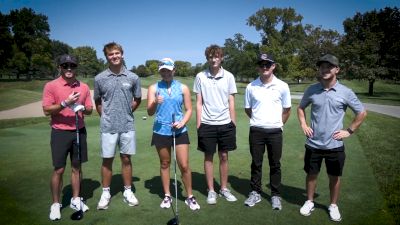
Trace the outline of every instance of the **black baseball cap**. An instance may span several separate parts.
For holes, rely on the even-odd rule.
[[[73,64],[78,65],[78,63],[76,57],[73,56],[68,54],[64,54],[66,55],[62,55],[60,56],[58,65],[63,65],[61,64],[69,63]]]
[[[272,55],[270,54],[265,53],[261,53],[258,57],[257,65],[258,64],[260,64],[265,61],[272,63],[276,63],[275,62]]]
[[[319,67],[321,63],[326,62],[327,62],[337,67],[339,66],[339,62],[338,58],[333,55],[329,54],[327,54],[321,57],[320,58],[317,62],[316,65]]]

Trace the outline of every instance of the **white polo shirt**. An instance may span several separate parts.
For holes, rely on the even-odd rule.
[[[252,126],[266,129],[281,128],[283,127],[282,114],[284,108],[291,108],[291,99],[290,92],[288,84],[284,82],[277,78],[273,74],[273,78],[271,82],[267,84],[263,84],[259,78],[258,78],[246,86],[245,96],[244,107],[252,109],[252,114],[250,120],[250,126]]]
[[[233,74],[226,70],[221,67],[220,71],[219,71],[217,75],[213,77],[208,69],[197,74],[195,80],[193,87],[193,91],[197,94],[201,94],[203,102],[202,112],[201,119],[201,123],[212,125],[222,125],[230,123],[231,121],[229,110],[229,96],[237,93],[236,83]]]

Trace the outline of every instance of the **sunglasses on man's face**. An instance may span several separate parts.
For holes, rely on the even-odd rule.
[[[259,68],[264,69],[268,69],[274,64],[270,63],[262,63],[264,64],[259,64]]]
[[[61,67],[63,69],[67,69],[65,70],[70,69],[76,69],[77,67],[77,65],[73,64],[62,64]]]

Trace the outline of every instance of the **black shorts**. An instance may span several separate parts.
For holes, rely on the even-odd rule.
[[[158,148],[167,147],[171,147],[173,144],[173,136],[166,135],[162,135],[155,133],[153,133],[151,142],[151,146],[155,145]],[[190,144],[189,137],[187,132],[182,132],[184,133],[176,134],[175,139],[175,143],[176,145],[185,144]]]
[[[70,159],[73,164],[76,165],[79,163],[77,143],[77,139],[76,130],[61,130],[53,128],[51,132],[51,138],[50,142],[52,155],[53,166],[56,168],[61,168],[66,166],[66,160],[69,153],[70,155]],[[88,161],[87,149],[87,145],[86,138],[87,140],[87,135],[85,127],[79,130],[80,148],[81,163]]]
[[[218,145],[218,151],[231,151],[237,149],[236,142],[236,128],[235,123],[231,122],[224,125],[210,125],[202,123],[197,131],[198,133],[198,150],[206,153],[213,154],[216,152],[216,148]]]
[[[308,174],[315,175],[319,173],[321,168],[322,160],[325,159],[325,163],[328,174],[332,176],[341,176],[342,173],[346,157],[344,149],[345,150],[344,146],[334,149],[329,150],[315,149],[307,145],[305,145],[306,150],[304,160],[304,171]]]

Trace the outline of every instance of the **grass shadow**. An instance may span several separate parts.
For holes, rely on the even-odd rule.
[[[82,181],[82,188],[81,197],[85,200],[93,198],[93,194],[95,190],[99,187],[100,187],[100,182],[95,180],[89,179],[85,179],[85,177]],[[61,205],[62,203],[62,208],[69,206],[71,198],[72,198],[72,187],[70,183],[69,185],[65,186],[62,191],[62,200]]]
[[[110,192],[111,196],[115,196],[116,195],[120,192],[123,192],[124,190],[124,185],[123,181],[122,176],[121,174],[114,174],[111,179]],[[136,188],[134,184],[136,182],[140,181],[140,179],[136,177],[132,177],[132,180],[131,189],[134,194],[136,192]]]
[[[154,176],[154,177],[148,180],[145,180],[144,185],[145,188],[149,190],[149,194],[150,193],[154,195],[158,195],[162,200],[164,198],[163,187],[162,188],[161,177],[159,176]],[[179,181],[177,181],[177,190],[178,196],[177,196],[179,200],[184,200],[187,198],[181,193],[184,191],[182,185],[183,184]],[[174,179],[170,179],[170,191],[172,196],[175,196],[175,190]]]

